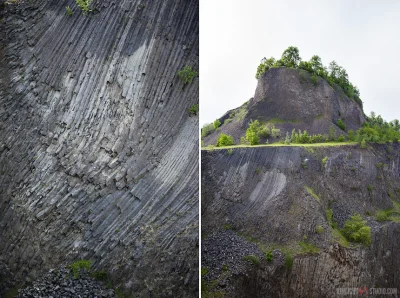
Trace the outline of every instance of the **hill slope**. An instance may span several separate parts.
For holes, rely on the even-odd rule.
[[[333,124],[338,134],[343,132],[337,125],[338,118],[342,120],[346,126],[346,131],[358,129],[365,120],[362,108],[359,104],[347,97],[339,86],[332,87],[323,79],[319,77],[314,84],[309,73],[300,69],[282,68],[271,68],[260,77],[254,97],[239,108],[229,111],[219,119],[222,125],[219,130],[203,138],[204,145],[215,144],[220,132],[233,136],[236,144],[240,142],[240,138],[244,136],[250,120],[258,120],[263,123],[269,123],[281,129],[281,136],[285,136],[286,132],[292,133],[292,128],[306,130],[310,134],[328,134],[330,128]],[[268,141],[276,141],[275,138]]]
[[[338,288],[380,287],[385,288],[396,288],[400,283],[400,261],[397,255],[400,245],[400,166],[400,144],[387,145],[373,145],[361,150],[358,145],[322,148],[284,147],[237,148],[231,151],[225,150],[202,151],[202,204],[201,208],[202,224],[202,254],[203,290],[224,292],[226,297],[336,297]],[[338,232],[352,215],[359,213],[371,229],[371,245],[349,245]],[[377,221],[375,215],[391,208],[396,215],[390,221]],[[290,261],[290,255],[294,257],[293,265]]]

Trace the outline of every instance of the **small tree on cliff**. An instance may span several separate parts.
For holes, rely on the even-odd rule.
[[[283,53],[281,59],[284,64],[284,66],[289,67],[296,68],[298,67],[301,60],[301,57],[300,57],[298,48],[293,46],[289,46]]]

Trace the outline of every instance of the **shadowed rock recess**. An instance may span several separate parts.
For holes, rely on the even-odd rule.
[[[359,129],[365,118],[362,108],[358,103],[348,97],[338,85],[330,86],[328,82],[319,76],[313,84],[310,74],[305,70],[280,67],[282,68],[271,68],[259,78],[254,97],[240,107],[229,111],[220,118],[221,126],[218,131],[212,133],[202,139],[205,145],[215,145],[220,134],[224,133],[233,136],[236,144],[240,144],[240,138],[245,135],[246,130],[250,121],[258,120],[262,123],[268,123],[281,130],[281,135],[283,139],[288,131],[290,135],[293,129],[307,130],[308,134],[328,134],[332,125],[338,134],[345,133],[337,126],[337,122],[340,118],[346,126],[346,131]],[[274,138],[268,141],[276,141]]]
[[[197,297],[198,282],[198,117],[190,116],[189,108],[198,102],[198,78],[186,86],[176,73],[187,65],[198,71],[198,1],[175,0],[161,1],[130,1],[95,0],[91,5],[92,12],[84,16],[73,1],[22,1],[0,4],[1,21],[0,29],[0,296],[10,289],[23,286],[35,280],[49,269],[69,264],[78,259],[92,259],[94,269],[107,271],[114,285],[130,295],[141,297]],[[67,17],[66,6],[70,6],[74,14]]]
[[[323,148],[281,147],[237,148],[231,151],[225,150],[202,151],[202,291],[225,293],[225,297],[337,297],[338,288],[354,288],[365,287],[397,288],[400,284],[400,259],[398,255],[400,247],[400,227],[399,218],[387,221],[377,221],[375,215],[379,210],[400,209],[400,144],[382,145],[374,144],[363,150],[357,145]],[[338,231],[351,215],[359,213],[371,228],[371,244],[366,246],[360,244],[347,246]],[[295,259],[290,265],[290,254]],[[333,222],[337,225],[336,230],[331,226]],[[332,210],[332,220],[328,215]],[[309,247],[304,249],[305,242]]]

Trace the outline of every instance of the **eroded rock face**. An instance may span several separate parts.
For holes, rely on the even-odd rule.
[[[203,139],[205,145],[215,144],[221,132],[233,136],[236,143],[240,143],[240,138],[244,135],[250,121],[258,120],[263,123],[269,123],[282,130],[280,135],[284,138],[288,131],[290,135],[293,129],[307,130],[308,134],[328,134],[332,125],[339,135],[345,133],[337,126],[337,122],[340,118],[346,126],[346,130],[357,130],[365,120],[364,114],[361,106],[353,100],[349,99],[339,87],[332,87],[324,79],[319,78],[315,86],[312,82],[310,74],[302,70],[287,68],[272,68],[262,75],[258,82],[254,97],[242,106],[236,109],[229,111],[219,119],[222,125],[218,131],[211,134]],[[269,142],[277,140],[270,137]]]
[[[400,202],[400,144],[374,145],[364,149],[354,146],[317,148],[283,147],[236,148],[231,151],[225,150],[202,151],[202,234],[205,238],[202,242],[202,265],[210,270],[204,277],[207,284],[216,286],[209,291],[224,291],[228,297],[335,297],[338,288],[380,287],[395,288],[400,284],[400,261],[397,255],[400,248],[400,224],[392,221],[378,222],[374,216],[377,210],[396,208],[395,204]],[[359,213],[371,228],[372,242],[371,246],[343,247],[335,237],[326,216],[327,209],[332,209],[334,221],[341,227],[352,214]],[[310,242],[321,250],[316,254],[302,254],[297,250],[299,241]],[[285,267],[285,257],[281,254],[286,250],[295,250],[293,268]],[[260,264],[256,266],[243,259],[242,251],[259,257]],[[273,262],[265,260],[263,248],[269,249],[273,248]],[[317,232],[318,225],[323,231]],[[258,252],[253,245],[258,244]],[[326,163],[322,161],[327,156]]]
[[[198,70],[198,1],[93,1],[91,14],[83,16],[73,1],[42,1],[23,1],[3,6],[0,33],[0,172],[0,288],[4,290],[34,280],[45,271],[80,258],[93,260],[94,268],[108,271],[116,285],[137,296],[196,296],[198,285],[198,162],[198,118],[189,115],[189,108],[198,101],[198,79],[186,86],[176,73],[186,65]],[[75,13],[71,16],[65,15],[68,4]]]

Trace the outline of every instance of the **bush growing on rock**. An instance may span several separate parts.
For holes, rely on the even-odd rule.
[[[358,243],[362,243],[367,246],[371,244],[371,228],[365,224],[367,222],[362,219],[361,215],[357,214],[352,216],[351,215],[351,219],[346,220],[344,227],[341,231],[342,233],[349,241]]]
[[[191,66],[185,66],[182,70],[178,71],[178,77],[183,80],[184,84],[185,85],[189,83],[192,83],[194,78],[197,76],[197,72],[193,70]]]
[[[199,108],[199,104],[194,104],[189,110],[190,115],[196,116],[197,114],[198,116]]]
[[[256,75],[256,80],[265,72],[274,67],[287,67],[304,70],[311,74],[311,82],[315,87],[318,83],[318,76],[324,79],[333,87],[336,85],[340,87],[346,95],[357,103],[362,107],[362,102],[360,98],[360,93],[357,87],[350,82],[348,76],[347,71],[341,66],[340,66],[333,60],[329,65],[329,70],[323,65],[320,56],[315,55],[308,61],[302,61],[297,47],[289,46],[283,53],[281,59],[276,60],[272,57],[268,59],[264,58],[262,59],[260,64],[257,68]]]
[[[233,137],[225,134],[220,134],[220,135],[217,141],[216,146],[217,147],[229,146],[234,145],[234,142]]]
[[[221,126],[221,123],[219,119],[216,119],[213,123],[214,129],[218,130],[217,129]]]
[[[86,14],[91,11],[89,8],[89,7],[93,0],[76,0],[76,2],[77,6],[81,9],[83,14]]]
[[[213,124],[211,123],[207,124],[204,124],[201,130],[201,137],[203,138],[212,133],[215,129]]]
[[[346,126],[342,120],[340,119],[338,119],[337,123],[338,127],[344,131],[346,130]]]
[[[69,269],[72,271],[74,278],[78,278],[80,270],[85,270],[90,271],[92,261],[88,260],[80,260],[73,263],[69,266]]]

